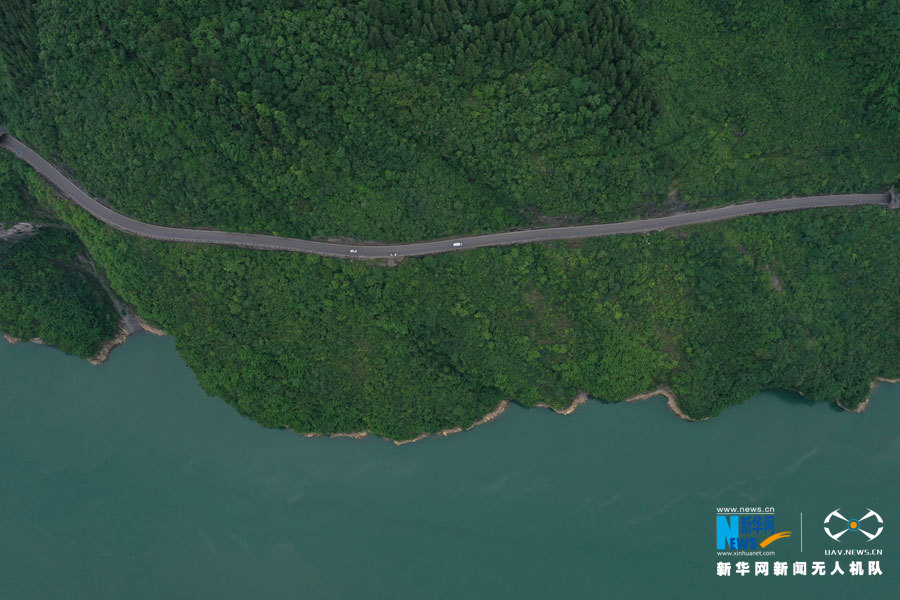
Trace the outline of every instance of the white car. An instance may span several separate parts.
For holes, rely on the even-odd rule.
[[[462,245],[462,243],[460,242],[455,242],[451,245],[453,245],[453,247],[461,247]]]
[[[358,251],[355,249],[350,249],[350,253],[353,254],[357,253]]]

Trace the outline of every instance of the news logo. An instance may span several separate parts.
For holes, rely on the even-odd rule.
[[[716,515],[716,550],[733,551],[744,550],[751,551],[763,549],[779,539],[790,537],[791,531],[784,531],[776,532],[774,510],[770,512],[744,512],[734,511],[734,514],[720,513]]]

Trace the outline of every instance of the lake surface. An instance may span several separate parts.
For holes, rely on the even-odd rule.
[[[900,574],[900,385],[880,384],[865,415],[852,415],[784,393],[766,393],[705,423],[685,423],[670,413],[661,399],[626,405],[591,402],[566,418],[548,410],[513,407],[492,423],[463,434],[398,447],[379,439],[309,439],[289,432],[264,429],[243,418],[221,400],[207,397],[176,353],[172,340],[140,335],[118,349],[101,369],[47,347],[0,345],[0,598],[598,598],[831,597],[896,598]],[[716,563],[725,559],[716,556],[714,515],[718,506],[774,506],[777,530],[792,529],[792,537],[774,543],[772,561],[825,560],[831,572],[835,557],[823,558],[825,548],[881,547],[881,576],[716,576]],[[870,544],[855,532],[834,543],[824,534],[823,518],[837,507],[850,518],[875,509],[884,519],[884,532]],[[800,511],[804,517],[803,550],[798,529]]]

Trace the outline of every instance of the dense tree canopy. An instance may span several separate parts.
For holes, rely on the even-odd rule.
[[[108,231],[89,217],[59,202],[107,271],[112,285],[146,317],[177,337],[179,350],[207,391],[225,398],[245,414],[268,426],[327,432],[370,430],[395,439],[471,423],[504,399],[564,407],[580,389],[612,402],[670,383],[688,414],[704,418],[772,386],[792,389],[819,400],[858,404],[876,375],[900,376],[900,305],[896,298],[900,274],[895,254],[900,222],[883,208],[838,209],[752,218],[660,234],[498,248],[404,260],[397,268],[305,255],[158,243]]]
[[[35,214],[37,207],[31,198],[27,190],[27,186],[22,171],[28,168],[7,152],[0,150],[0,226],[28,219]]]
[[[18,27],[0,29],[0,111],[14,133],[75,173],[91,193],[141,220],[289,235],[403,240],[561,221],[609,219],[783,195],[883,190],[900,177],[896,34],[900,21],[895,3],[781,0],[738,3],[700,1],[390,0],[294,2],[99,2],[95,0],[10,0],[0,14]],[[768,387],[790,388],[820,400],[859,403],[876,375],[900,376],[899,213],[872,207],[758,217],[662,234],[490,249],[405,260],[396,268],[293,254],[158,243],[113,232],[51,194],[32,176],[31,191],[75,228],[122,298],[172,335],[204,388],[265,425],[323,432],[369,430],[395,438],[471,423],[504,399],[563,407],[579,389],[611,401],[670,384],[691,416],[707,417]]]
[[[819,191],[882,189],[900,175],[895,143],[900,125],[888,112],[896,91],[896,53],[884,51],[899,20],[895,11],[872,9],[881,3],[770,1],[736,5],[680,0],[627,4],[614,0],[342,0],[221,3],[215,0],[110,3],[93,0],[10,0],[2,10],[13,26],[3,30],[0,107],[14,131],[43,152],[56,153],[96,195],[142,220],[296,235],[406,240],[540,223],[541,216],[607,220],[667,209]]]
[[[204,224],[305,235],[357,235],[371,237],[418,237],[525,223],[518,210],[531,206],[532,179],[543,177],[562,194],[598,157],[611,156],[647,130],[654,107],[638,53],[639,36],[617,3],[488,0],[380,2],[265,3],[262,10],[247,4],[220,9],[216,3],[133,2],[121,4],[84,1],[39,2],[40,36],[46,75],[21,101],[39,97],[43,108],[15,121],[30,130],[28,137],[51,148],[68,149],[80,139],[91,138],[92,156],[62,151],[96,192],[133,214],[158,222]],[[4,55],[14,80],[20,72],[38,73],[29,54],[12,45]],[[581,192],[583,204],[597,187]]]
[[[118,317],[108,297],[91,275],[84,272],[84,267],[78,265],[77,254],[83,247],[74,233],[57,229],[42,230],[37,236],[12,244],[0,241],[0,330],[17,338],[30,339],[38,337],[66,352],[83,357],[93,356],[101,343],[112,338],[116,331]]]

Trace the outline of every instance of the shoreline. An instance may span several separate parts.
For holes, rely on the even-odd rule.
[[[144,331],[157,336],[167,336],[165,332],[151,325],[136,315],[129,314],[120,321],[119,333],[111,340],[105,342],[94,356],[87,359],[92,365],[99,366],[105,362],[113,349],[126,342],[131,335]],[[433,433],[423,433],[410,439],[402,440],[384,439],[398,446],[414,443],[430,437],[446,436],[471,430],[494,420],[503,414],[511,404],[511,400],[502,400],[492,411],[465,428],[458,426],[441,430]],[[655,390],[634,395],[621,401],[628,403],[642,401],[658,396],[663,396],[670,411],[684,421],[693,422],[702,422],[712,418],[693,419],[682,410],[674,393],[668,386],[662,385]],[[527,408],[546,408],[559,415],[567,416],[572,414],[581,406],[587,403],[590,398],[587,392],[580,391],[566,408],[558,409],[546,403],[539,403]],[[870,395],[854,409],[847,408],[838,400],[836,405],[845,411],[857,414],[863,413],[869,405],[872,391],[878,383],[900,384],[900,378],[887,378],[879,376],[870,384]],[[315,432],[301,433],[308,438],[317,437],[361,439],[372,435],[369,430],[354,432],[343,432],[327,434]],[[0,333],[3,339],[9,343],[15,345],[26,341],[4,333]],[[130,317],[139,326],[129,331],[125,321]],[[27,341],[43,345],[48,344],[40,338],[35,338]],[[281,428],[293,432],[288,425]]]
[[[496,408],[468,427],[464,428],[458,426],[451,428],[444,429],[434,433],[424,433],[412,438],[404,440],[394,440],[387,438],[384,439],[393,443],[394,445],[399,446],[417,442],[429,437],[436,436],[448,436],[452,434],[464,432],[491,421],[503,414],[510,404],[510,400],[503,400],[498,404]],[[321,437],[327,437],[331,439],[340,438],[347,438],[360,439],[372,435],[369,430],[354,432],[343,432],[327,434],[315,432],[302,433],[302,435],[308,438]],[[288,426],[284,426],[283,429],[293,432],[295,430]]]
[[[705,417],[701,419],[695,419],[686,414],[679,406],[676,395],[668,386],[663,385],[655,390],[630,397],[624,400],[624,402],[634,402],[646,400],[660,395],[665,397],[667,407],[677,416],[683,420],[690,422],[702,422],[710,419],[712,417]]]
[[[869,393],[863,402],[862,402],[853,409],[847,407],[839,401],[836,402],[836,405],[845,411],[857,414],[862,414],[868,408],[871,398],[871,392],[874,390],[878,383],[891,383],[893,384],[900,383],[900,378],[885,378],[880,376],[875,378],[875,380],[870,383]]]
[[[100,346],[95,354],[87,359],[89,363],[95,366],[99,366],[107,361],[112,350],[127,341],[129,333],[123,328],[121,320],[116,334],[112,339],[105,342]]]
[[[40,345],[48,345],[44,340],[39,337],[36,337],[29,340],[25,340],[21,338],[14,337],[3,332],[2,336],[9,344],[14,345],[25,343],[34,343]]]
[[[447,436],[468,431],[492,421],[502,415],[511,404],[511,400],[502,400],[496,408],[469,426],[464,428],[459,426],[445,429],[432,433],[423,433],[415,437],[404,440],[397,440],[385,439],[397,446],[401,446],[417,442],[430,437]],[[667,405],[674,414],[686,421],[697,422],[681,410],[674,394],[667,386],[662,386],[656,390],[633,396],[624,400],[624,402],[633,402],[650,398],[661,395],[667,397]],[[564,408],[558,409],[546,403],[539,403],[526,408],[546,408],[559,415],[566,416],[573,414],[579,407],[586,404],[591,397],[586,392],[580,390],[570,404]],[[361,439],[372,434],[369,430],[356,432],[325,434],[314,432],[301,434],[308,438],[317,437]],[[290,427],[286,426],[282,429],[293,431]],[[708,416],[700,420],[708,420]]]
[[[152,326],[139,317],[132,313],[127,312],[120,320],[116,336],[109,340],[103,343],[94,355],[87,359],[89,363],[95,366],[100,366],[108,360],[112,350],[126,342],[133,335],[137,333],[146,332],[159,337],[165,337],[167,334],[160,329]]]
[[[560,415],[570,415],[579,407],[585,404],[589,399],[589,395],[583,391],[579,391],[568,407],[561,409],[557,409],[545,403],[539,403],[533,406],[535,408],[547,408]]]
[[[391,440],[395,445],[400,446],[419,441],[428,437],[440,435],[445,437],[452,434],[459,433],[470,430],[494,420],[503,414],[510,404],[510,400],[503,400],[491,411],[468,427],[464,428],[458,426],[442,430],[432,434],[424,433],[407,440]]]
[[[120,321],[117,332],[113,338],[102,343],[94,355],[85,359],[92,365],[100,366],[108,360],[112,350],[126,342],[132,335],[142,332],[146,332],[156,336],[163,337],[167,335],[164,331],[152,326],[142,319],[128,312]],[[26,340],[9,335],[5,333],[0,334],[7,343],[14,345],[25,343],[33,343],[41,345],[49,345],[46,341],[38,337]]]
[[[397,446],[414,443],[430,437],[441,436],[447,436],[468,431],[492,421],[503,414],[511,403],[508,399],[500,402],[495,409],[468,427],[464,428],[458,426],[433,433],[424,433],[406,440],[392,440],[388,438],[383,438]],[[666,398],[666,405],[670,411],[684,421],[695,423],[711,420],[711,416],[700,419],[695,419],[691,417],[682,410],[678,403],[677,397],[668,386],[663,385],[655,390],[635,395],[625,399],[621,402],[632,403],[662,396]],[[547,408],[559,415],[567,416],[575,412],[577,408],[587,403],[590,397],[586,392],[580,391],[568,406],[562,409],[557,409],[545,403],[539,403],[526,408]],[[368,430],[359,432],[326,434],[314,433],[304,433],[304,437],[322,437],[337,438],[346,437],[358,439],[372,435]],[[879,382],[892,383],[900,383],[900,379],[878,377],[869,385],[872,390]],[[849,412],[862,413],[869,402],[869,397],[854,410],[845,408],[838,402],[838,406]],[[283,428],[292,431],[290,427]]]

